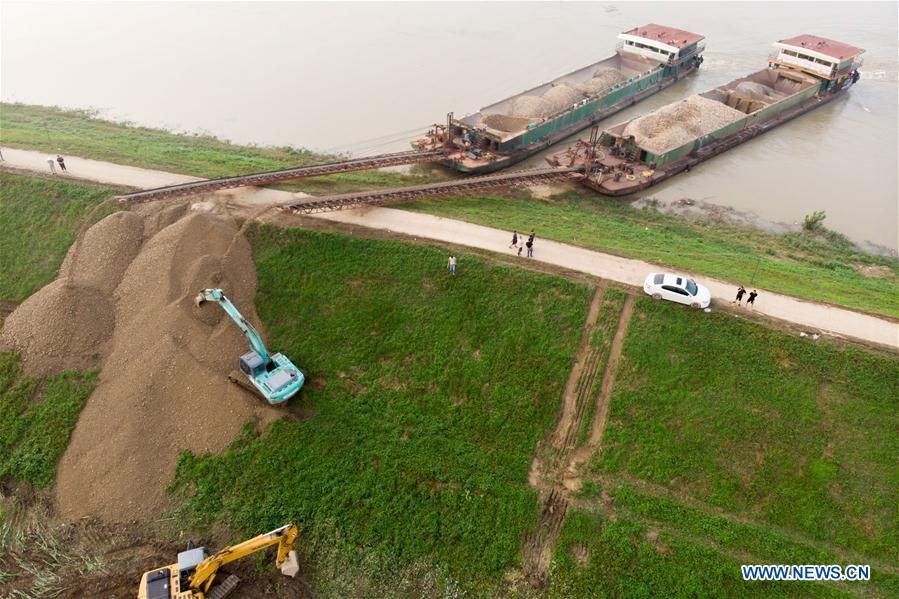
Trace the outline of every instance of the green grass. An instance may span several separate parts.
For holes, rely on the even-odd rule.
[[[897,577],[872,568],[872,581],[848,583],[775,582],[743,582],[739,565],[746,563],[795,563],[848,564],[827,553],[810,550],[778,551],[781,544],[791,545],[769,531],[746,526],[723,526],[713,518],[682,524],[683,513],[678,512],[674,519],[648,522],[643,518],[620,513],[616,496],[614,517],[609,513],[594,513],[580,509],[570,509],[556,546],[551,567],[553,574],[546,595],[550,597],[617,597],[640,598],[669,597],[807,597],[811,598],[868,596],[886,597],[895,596]],[[746,534],[761,543],[758,554],[749,553],[742,542]],[[587,563],[578,562],[573,552],[579,546],[586,549]],[[719,538],[732,536],[731,541],[722,543]],[[693,525],[702,527],[692,531]]]
[[[95,373],[68,372],[53,376],[35,378],[22,375],[19,354],[11,352],[0,353],[0,479],[10,479],[40,488],[49,488],[55,480],[56,464],[67,446],[69,438],[81,411],[95,384]]]
[[[266,227],[250,230],[260,285],[255,303],[267,329],[271,346],[289,355],[306,373],[310,382],[294,405],[307,406],[315,413],[307,422],[278,421],[261,437],[249,433],[221,456],[182,456],[173,488],[187,499],[185,513],[201,526],[223,521],[242,532],[264,530],[296,517],[308,536],[323,526],[335,527],[350,546],[371,548],[407,565],[424,559],[448,566],[450,574],[476,586],[493,584],[507,568],[518,565],[522,531],[536,524],[539,508],[536,493],[525,482],[536,444],[554,422],[560,394],[576,348],[591,292],[589,288],[550,276],[487,263],[462,253],[455,277],[446,270],[447,253],[432,248],[295,230],[280,231]]]
[[[845,306],[868,312],[899,317],[899,260],[865,254],[840,235],[830,232],[819,234],[803,233],[769,234],[753,228],[703,222],[665,215],[653,209],[635,209],[620,201],[579,190],[562,193],[543,200],[534,198],[528,192],[518,192],[503,196],[485,195],[424,200],[402,205],[402,208],[509,230],[529,231],[536,228],[538,236],[624,256],[637,258],[709,276],[796,296]],[[884,273],[875,277],[865,276],[855,269],[864,266],[880,267]]]
[[[107,189],[70,182],[56,181],[0,173],[0,276],[0,300],[17,304],[55,278],[65,255],[83,223],[97,206],[113,194]],[[113,205],[94,214],[95,221],[115,210]]]
[[[596,468],[599,472],[640,479],[735,514],[739,514],[872,557],[894,559],[899,540],[899,484],[897,418],[899,363],[895,358],[794,337],[719,314],[703,314],[640,298],[632,317],[613,394],[609,422]]]
[[[203,177],[220,177],[328,162],[338,157],[315,153],[305,149],[288,147],[243,146],[230,143],[208,135],[181,135],[162,130],[103,120],[90,111],[70,110],[34,105],[2,103],[0,107],[0,141],[4,146],[75,155],[82,157]],[[443,177],[437,172],[427,171],[426,176],[380,171],[364,171],[313,178],[280,185],[279,188],[316,193],[331,193],[416,184],[427,178]]]

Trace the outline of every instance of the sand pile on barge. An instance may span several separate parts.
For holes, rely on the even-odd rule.
[[[516,117],[500,114],[493,114],[485,116],[481,121],[481,124],[487,127],[504,132],[516,132],[524,129],[534,120],[531,118],[524,118]]]
[[[595,94],[605,90],[615,84],[626,80],[628,78],[618,70],[609,68],[604,68],[595,71],[592,78],[578,85],[578,89],[584,93],[591,94]]]
[[[784,94],[778,92],[773,88],[763,84],[751,81],[744,81],[735,86],[734,92],[742,97],[753,100],[760,100],[768,102],[774,102],[784,97]]]
[[[553,112],[557,112],[569,107],[582,99],[584,94],[572,86],[564,83],[554,85],[545,92],[542,97],[552,106]]]
[[[73,368],[101,367],[97,387],[85,405],[58,468],[57,503],[60,516],[70,520],[92,515],[112,522],[147,516],[165,504],[164,489],[173,476],[179,450],[218,452],[225,449],[246,422],[258,418],[266,422],[281,414],[226,380],[248,342],[219,307],[209,303],[197,309],[192,300],[202,287],[221,287],[257,329],[260,325],[254,307],[256,276],[250,244],[231,223],[210,214],[148,205],[146,219],[135,213],[115,213],[91,227],[71,249],[58,278],[25,301],[9,316],[2,331],[3,339],[21,352],[28,373],[51,373]]]
[[[746,116],[745,114],[717,101],[694,95],[684,100],[667,106],[647,115],[630,121],[623,131],[624,137],[633,136],[639,146],[657,155],[681,146],[697,138],[717,130]]]
[[[551,115],[554,111],[552,105],[542,97],[527,95],[516,97],[511,103],[508,112],[508,116],[523,118],[543,118]]]

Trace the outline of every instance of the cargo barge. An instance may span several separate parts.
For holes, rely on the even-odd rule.
[[[426,151],[448,147],[453,151],[441,164],[465,173],[489,173],[514,164],[673,84],[698,68],[701,63],[704,37],[694,33],[656,24],[649,24],[620,34],[616,53],[612,56],[490,105],[458,120],[450,113],[445,124],[436,125],[423,137],[411,142],[414,149]]]
[[[666,106],[653,112],[594,134],[589,142],[582,141],[566,150],[546,157],[550,165],[583,168],[586,175],[582,183],[606,196],[624,196],[647,188],[839,97],[858,80],[863,49],[821,37],[805,34],[777,42],[767,68],[711,90]]]

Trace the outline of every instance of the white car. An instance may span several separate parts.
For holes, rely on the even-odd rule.
[[[663,273],[651,273],[646,277],[643,288],[646,293],[656,299],[661,299],[689,305],[695,308],[705,308],[710,305],[711,297],[709,289],[682,275]]]

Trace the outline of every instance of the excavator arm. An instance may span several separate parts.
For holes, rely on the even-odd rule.
[[[257,330],[253,326],[250,322],[246,320],[233,304],[225,295],[221,289],[202,289],[195,299],[195,304],[199,306],[208,301],[217,302],[246,336],[252,349],[261,357],[266,364],[270,361],[271,357]]]
[[[189,587],[207,594],[219,569],[229,563],[265,549],[273,545],[278,545],[276,564],[285,575],[294,576],[298,569],[296,555],[293,550],[298,534],[298,528],[293,522],[277,529],[224,549],[208,557],[198,564],[195,571],[189,580]]]

